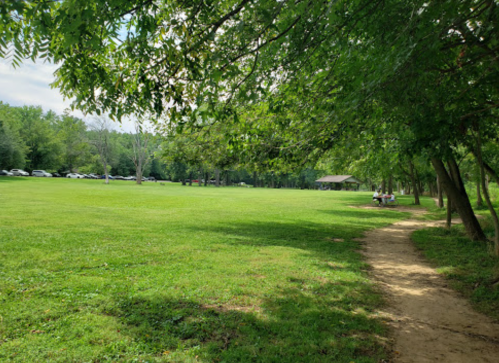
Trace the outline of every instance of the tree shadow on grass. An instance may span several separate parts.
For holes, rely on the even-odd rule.
[[[0,176],[0,183],[12,183],[22,181],[28,181],[29,179],[25,177],[21,177],[5,176]]]
[[[140,344],[151,357],[167,356],[174,361],[195,361],[218,362],[378,362],[385,358],[384,328],[379,320],[371,312],[381,304],[380,295],[361,277],[362,259],[354,251],[359,244],[348,240],[359,235],[371,225],[347,220],[339,227],[324,223],[302,222],[273,222],[251,221],[236,223],[184,227],[196,232],[220,234],[218,242],[236,246],[244,245],[257,247],[268,246],[288,247],[305,250],[310,254],[303,258],[312,258],[311,270],[317,271],[301,276],[289,271],[285,285],[276,285],[258,295],[258,306],[247,306],[234,300],[208,305],[199,300],[159,295],[138,295],[118,300],[115,308],[105,313],[116,317],[124,325],[121,333],[131,336],[133,344]],[[331,240],[332,236],[346,239],[342,243]],[[341,270],[343,274],[329,274],[332,270]]]
[[[377,319],[355,311],[364,301],[363,294],[372,293],[367,286],[363,289],[357,284],[343,283],[339,285],[328,284],[303,291],[299,287],[284,289],[265,299],[260,306],[247,308],[235,306],[215,305],[208,306],[194,300],[175,299],[159,296],[125,298],[118,301],[115,309],[106,313],[116,316],[123,326],[121,333],[133,338],[132,344],[144,347],[144,356],[159,357],[167,356],[174,361],[187,361],[191,358],[206,362],[352,362],[377,362],[384,357],[384,341],[380,336],[384,329]]]
[[[345,210],[340,211],[334,210],[318,210],[318,212],[329,214],[335,217],[340,218],[351,218],[356,219],[360,221],[370,219],[379,219],[381,218],[389,220],[390,222],[394,222],[399,220],[405,217],[410,217],[410,212],[406,211],[398,210],[392,206],[381,208],[376,208],[363,210],[359,211],[354,209],[358,206],[354,206],[351,211]],[[331,220],[334,222],[334,219]]]

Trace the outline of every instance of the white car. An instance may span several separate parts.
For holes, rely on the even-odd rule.
[[[78,178],[83,179],[84,177],[83,175],[76,173],[70,173],[65,177],[70,178]]]
[[[29,173],[23,170],[19,169],[12,169],[10,172],[15,176],[29,176]]]
[[[0,170],[0,176],[13,176],[13,173],[10,172],[6,170]]]
[[[52,177],[52,174],[49,173],[43,170],[33,170],[32,172],[32,176],[39,177]]]

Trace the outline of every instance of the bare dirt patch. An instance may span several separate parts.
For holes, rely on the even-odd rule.
[[[371,274],[385,292],[389,304],[380,313],[392,329],[393,352],[392,361],[399,363],[443,362],[456,363],[484,362],[499,363],[499,325],[487,317],[473,310],[467,300],[456,292],[447,287],[447,283],[443,277],[437,273],[415,248],[410,239],[410,234],[420,228],[436,226],[443,222],[427,222],[409,219],[391,225],[387,227],[367,232],[362,240],[367,261],[372,267]],[[424,213],[424,211],[405,208],[414,214]]]

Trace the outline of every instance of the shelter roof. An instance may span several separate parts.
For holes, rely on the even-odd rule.
[[[360,182],[354,178],[353,177],[352,175],[327,175],[315,181],[317,182],[321,182],[340,183],[346,182],[355,183],[359,183],[360,185]]]

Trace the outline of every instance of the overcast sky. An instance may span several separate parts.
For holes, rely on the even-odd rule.
[[[65,109],[69,109],[70,104],[70,100],[64,100],[58,89],[53,89],[49,86],[55,79],[53,74],[57,67],[51,64],[40,61],[35,64],[31,60],[27,60],[18,68],[14,68],[9,61],[0,58],[0,100],[13,106],[19,106],[28,105],[41,106],[45,112],[52,110],[59,114],[63,113]],[[116,129],[126,132],[133,131],[133,126],[131,121],[123,121],[123,124],[116,123]],[[79,111],[70,111],[71,115],[85,119],[84,115]]]

